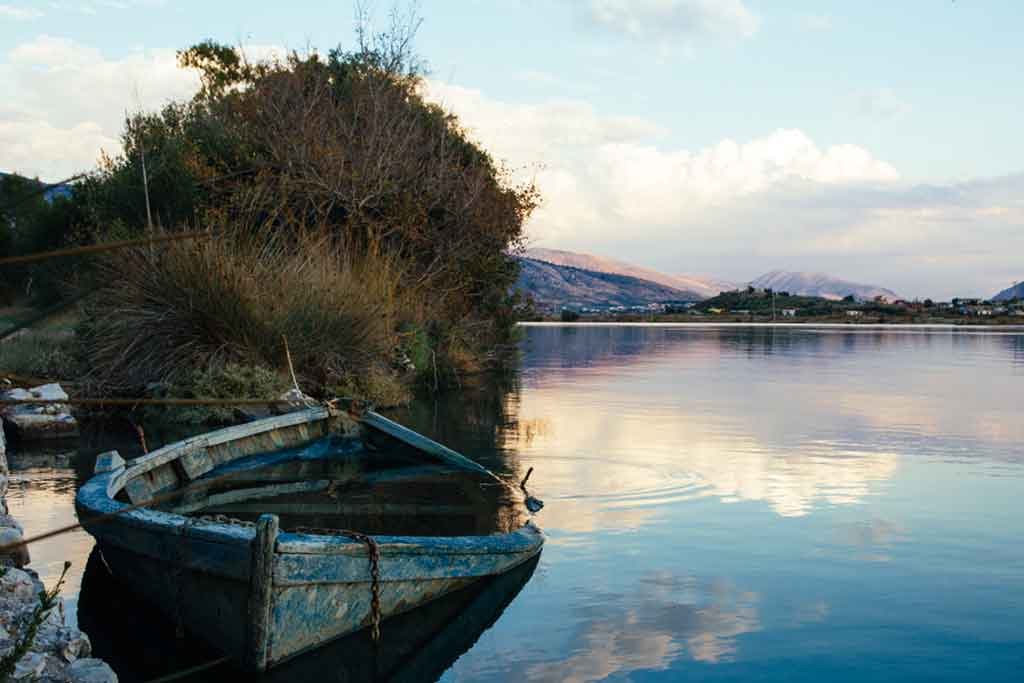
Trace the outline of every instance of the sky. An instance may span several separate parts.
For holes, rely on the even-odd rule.
[[[989,296],[1024,277],[1024,137],[1021,133],[1024,4],[1016,0],[903,0],[894,3],[763,0],[422,0],[415,47],[430,68],[423,92],[456,113],[475,138],[509,168],[518,182],[537,181],[544,200],[527,225],[531,245],[599,254],[674,273],[705,274],[742,283],[773,269],[816,271],[887,287],[907,297]],[[197,87],[196,74],[176,68],[174,51],[208,38],[243,46],[250,55],[352,44],[355,12],[351,0],[270,2],[227,0],[0,0],[0,168],[55,181],[94,166],[101,149],[115,154],[125,112],[189,97]],[[391,3],[379,0],[371,8],[376,22],[384,23]]]

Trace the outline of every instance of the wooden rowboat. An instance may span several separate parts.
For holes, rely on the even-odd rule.
[[[514,503],[515,489],[469,459],[371,411],[356,413],[318,407],[216,431],[168,445],[126,464],[115,451],[98,457],[94,477],[79,490],[76,503],[84,528],[93,535],[113,575],[175,621],[247,669],[261,671],[374,623],[373,566],[378,570],[379,604],[375,614],[382,619],[417,607],[488,576],[502,574],[539,554],[545,536]],[[372,537],[295,526],[295,520],[359,520]],[[460,496],[454,505],[436,505],[429,496],[403,504],[404,497],[454,486]],[[419,533],[412,535],[377,534],[395,517],[412,521]],[[379,562],[370,562],[371,546],[379,552]],[[381,490],[395,494],[399,503],[378,494]],[[260,515],[261,507],[282,513]],[[216,513],[216,517],[196,517],[199,512]]]
[[[372,642],[368,628],[336,640],[308,654],[294,658],[257,677],[263,683],[287,683],[330,680],[351,683],[393,683],[437,680],[493,625],[529,581],[537,564],[537,556],[504,573],[483,579],[415,609],[387,620],[384,638],[378,643]],[[94,654],[111,664],[124,680],[152,680],[205,664],[217,657],[203,643],[175,636],[175,626],[112,578],[95,548],[84,571],[78,607],[78,624],[93,638]],[[229,682],[258,680],[251,673],[217,669],[216,676],[203,679]]]

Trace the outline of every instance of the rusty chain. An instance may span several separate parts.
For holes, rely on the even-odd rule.
[[[371,633],[372,639],[376,644],[380,639],[381,606],[380,593],[380,549],[376,539],[369,535],[354,531],[328,528],[306,527],[296,527],[290,530],[295,533],[302,533],[318,535],[344,536],[367,546],[368,557],[370,565],[371,581],[371,616],[372,620]]]

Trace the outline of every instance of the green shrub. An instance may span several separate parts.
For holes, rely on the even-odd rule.
[[[73,338],[67,334],[44,331],[27,333],[0,343],[0,371],[7,372],[29,378],[51,381],[73,381],[82,374],[82,364]]]
[[[156,398],[201,399],[277,399],[291,387],[290,379],[284,374],[263,367],[229,363],[194,369],[187,373],[180,373],[173,385],[151,385],[150,396]],[[220,406],[179,406],[164,408],[157,406],[148,406],[144,414],[150,418],[168,422],[186,424],[224,424],[234,422],[244,413],[257,414],[264,412],[258,408],[246,407],[240,410],[237,406],[224,405]]]
[[[401,406],[409,403],[411,396],[409,387],[393,369],[380,365],[364,370],[359,376],[353,375],[341,378],[330,386],[325,388],[325,396],[332,398],[337,397],[356,398],[368,401],[378,407],[390,407]]]

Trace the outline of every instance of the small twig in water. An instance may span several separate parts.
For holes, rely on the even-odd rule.
[[[520,488],[525,491],[527,482],[532,474],[534,468],[531,466],[528,470],[525,476],[520,484]]]

